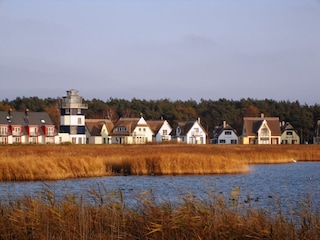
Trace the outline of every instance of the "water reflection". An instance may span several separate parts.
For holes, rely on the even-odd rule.
[[[286,211],[288,210],[292,211],[300,205],[301,201],[306,201],[309,195],[312,199],[314,207],[320,207],[320,162],[297,162],[299,163],[272,165],[252,165],[250,173],[242,175],[217,175],[195,176],[120,176],[85,179],[77,179],[48,182],[28,182],[0,183],[1,201],[7,201],[10,199],[26,195],[31,196],[36,196],[42,193],[47,187],[58,196],[62,197],[69,193],[87,200],[93,200],[89,193],[93,188],[106,197],[112,196],[121,190],[125,200],[128,205],[133,204],[137,198],[144,192],[152,192],[152,196],[158,201],[168,201],[175,203],[181,201],[181,197],[188,195],[189,191],[197,198],[202,199],[209,198],[211,194],[225,197],[228,201],[233,201],[244,206],[260,206],[265,207],[277,205]],[[235,189],[238,189],[238,196],[233,196]]]

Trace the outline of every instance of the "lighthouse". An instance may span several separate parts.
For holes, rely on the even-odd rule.
[[[60,103],[60,129],[59,131],[60,143],[65,142],[70,142],[74,144],[86,144],[85,125],[85,109],[89,109],[88,108],[87,104],[82,103],[83,99],[79,95],[77,90],[72,89],[72,90],[67,91],[67,95],[63,97]]]

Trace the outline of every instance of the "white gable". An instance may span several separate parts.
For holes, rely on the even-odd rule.
[[[147,123],[143,117],[141,117],[138,122],[137,125],[147,125]]]

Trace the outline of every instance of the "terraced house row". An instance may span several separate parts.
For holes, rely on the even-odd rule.
[[[262,113],[260,117],[245,117],[243,120],[243,128],[241,136],[225,121],[214,129],[212,139],[208,139],[208,135],[201,123],[200,118],[190,121],[179,121],[172,127],[165,119],[155,120],[145,120],[142,115],[138,118],[121,118],[115,123],[108,119],[85,119],[85,110],[89,108],[83,101],[77,90],[72,89],[67,91],[67,95],[63,97],[59,107],[60,109],[60,126],[57,130],[46,112],[29,112],[26,108],[26,112],[0,112],[0,144],[56,144],[68,142],[75,144],[144,144],[150,142],[157,142],[172,141],[189,144],[204,144],[208,143],[217,144],[300,144],[300,139],[299,134],[290,123],[284,122],[280,122],[278,117],[265,117]],[[320,121],[317,122],[317,130],[319,134],[315,136],[314,143],[320,143]]]

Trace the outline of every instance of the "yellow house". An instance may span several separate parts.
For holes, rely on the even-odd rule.
[[[243,130],[242,135],[240,138],[240,143],[245,144],[281,144],[281,137],[280,122],[278,117],[265,117],[262,113],[260,117],[244,117],[243,122]]]

